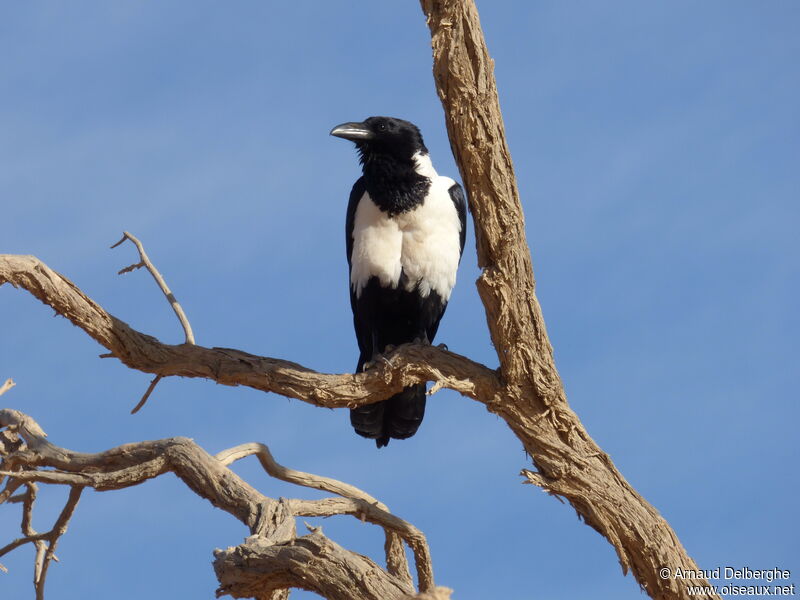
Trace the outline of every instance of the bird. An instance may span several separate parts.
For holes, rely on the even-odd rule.
[[[353,186],[349,197],[345,226],[350,298],[355,332],[360,352],[356,372],[363,372],[394,347],[404,343],[432,343],[456,282],[456,274],[463,252],[466,229],[466,199],[461,184],[436,172],[418,127],[408,121],[393,117],[373,116],[361,122],[347,122],[332,128],[330,135],[355,142],[363,172]],[[350,421],[357,434],[375,440],[378,448],[386,446],[390,439],[407,439],[416,433],[423,419],[426,401],[426,383],[407,386],[399,393],[383,401],[351,409]]]

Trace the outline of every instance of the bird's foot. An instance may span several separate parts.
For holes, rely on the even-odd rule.
[[[450,349],[448,347],[446,343],[441,343],[437,345],[437,349],[438,348],[446,351]]]
[[[394,368],[394,365],[391,360],[381,353],[373,355],[372,359],[364,363],[363,368],[364,371],[371,369],[377,366],[379,362],[385,362],[389,367]],[[390,351],[388,346],[386,351]],[[391,349],[394,350],[393,346]]]

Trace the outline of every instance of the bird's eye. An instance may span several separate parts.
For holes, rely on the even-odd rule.
[[[385,131],[387,127],[385,123],[380,123],[378,126],[378,130],[382,132]]]

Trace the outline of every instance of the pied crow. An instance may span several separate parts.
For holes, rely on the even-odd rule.
[[[371,117],[362,122],[348,122],[333,128],[331,135],[353,141],[359,153],[363,175],[355,182],[350,195],[346,218],[346,241],[351,305],[360,354],[356,368],[359,373],[389,347],[409,342],[432,343],[456,280],[456,273],[463,250],[466,230],[466,203],[462,187],[450,178],[437,175],[418,128],[410,122],[391,117]],[[351,410],[351,423],[359,435],[376,440],[378,448],[387,445],[390,438],[405,439],[415,434],[423,419],[426,400],[426,385],[422,383],[405,388],[402,392],[384,401]]]

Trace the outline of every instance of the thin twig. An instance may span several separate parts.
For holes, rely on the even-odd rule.
[[[114,248],[123,243],[126,239],[135,244],[139,253],[141,260],[139,263],[131,265],[119,271],[120,274],[132,271],[138,268],[145,267],[150,273],[171,305],[183,328],[185,335],[185,343],[195,345],[195,340],[191,326],[181,306],[167,285],[163,277],[148,257],[142,244],[136,237],[126,231],[123,235],[122,239],[110,248]]]
[[[167,299],[176,315],[184,331],[186,344],[195,345],[195,338],[189,321],[179,302],[167,285],[165,280],[154,264],[150,260],[141,241],[125,230],[120,241],[110,247],[114,249],[127,239],[135,245],[140,255],[140,262],[121,269],[118,274],[123,274],[144,267],[148,270]],[[142,408],[163,376],[158,374],[151,382],[138,404],[131,410],[131,414],[135,414]],[[104,358],[110,355],[100,355]]]
[[[17,384],[10,378],[9,377],[0,387],[0,396],[7,392],[9,390]]]
[[[15,539],[0,549],[0,557],[25,544],[32,543],[36,549],[34,561],[34,573],[33,582],[37,600],[44,600],[44,587],[49,565],[53,560],[58,561],[55,551],[59,539],[66,531],[70,520],[73,515],[83,489],[82,485],[73,485],[66,503],[54,525],[47,533],[37,533],[32,525],[33,510],[38,492],[38,488],[34,482],[30,481],[25,484],[27,491],[21,498],[23,505],[21,524],[22,537]],[[2,570],[7,571],[4,567],[0,566]]]
[[[162,379],[162,375],[157,375],[151,382],[143,396],[137,405],[131,410],[131,414],[136,414],[144,405],[160,380]]]
[[[0,557],[27,543],[32,543],[43,542],[49,536],[50,532],[46,532],[44,533],[38,533],[34,535],[20,537],[7,544],[5,547],[0,548]]]
[[[48,546],[43,558],[43,562],[38,579],[36,583],[36,600],[44,600],[44,587],[47,574],[48,568],[52,560],[57,560],[55,556],[55,550],[60,537],[66,532],[70,520],[80,499],[83,490],[83,486],[72,486],[68,499],[50,533]]]
[[[37,600],[39,600],[38,583],[40,581],[46,548],[43,536],[39,536],[32,526],[32,520],[33,508],[38,492],[38,488],[35,483],[28,483],[26,497],[23,502],[23,509],[21,527],[22,534],[35,545],[36,551],[34,562],[34,575],[33,579],[34,587],[37,592]]]
[[[27,489],[23,497],[23,507],[21,523],[21,530],[23,537],[18,538],[0,549],[0,556],[3,556],[16,548],[27,543],[34,543],[41,542],[49,534],[39,534],[33,529],[31,524],[32,518],[32,512],[37,492],[37,487],[35,483],[26,484]],[[39,575],[35,574],[35,578]]]
[[[34,505],[38,491],[38,487],[34,482],[26,483],[26,488],[27,488],[23,502],[23,510],[21,526],[21,531],[25,536],[30,537],[38,535],[32,527],[32,514]]]
[[[23,485],[23,481],[14,478],[15,472],[7,472],[9,475],[9,479],[6,486],[0,494],[0,504],[1,504],[7,501],[11,502],[13,500],[12,496],[17,489]],[[0,474],[0,480],[4,475],[5,474]]]

